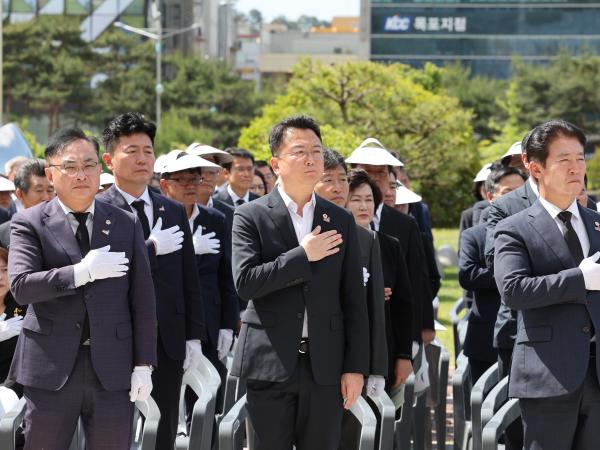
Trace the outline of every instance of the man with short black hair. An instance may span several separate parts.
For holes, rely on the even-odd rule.
[[[227,186],[214,194],[215,198],[228,204],[235,208],[260,197],[249,191],[254,175],[254,158],[250,152],[240,148],[230,148],[226,150],[233,157],[233,161],[229,162],[223,163],[224,173],[227,178]]]
[[[25,416],[25,450],[62,450],[67,449],[81,417],[88,449],[124,449],[130,446],[133,408],[132,402],[146,400],[152,389],[151,370],[156,364],[156,306],[149,265],[139,221],[135,216],[94,198],[98,189],[101,169],[94,140],[78,129],[61,129],[52,137],[46,149],[46,175],[55,188],[57,197],[17,213],[12,220],[11,243],[8,269],[12,292],[18,304],[28,305],[8,379],[22,384],[27,405]]]
[[[21,165],[14,176],[15,194],[21,205],[26,209],[44,201],[48,201],[54,198],[54,189],[46,176],[45,171],[46,164],[44,160],[34,159],[25,162]],[[10,245],[10,220],[0,225],[0,246],[8,249]]]
[[[353,217],[345,210],[315,195],[314,187],[323,174],[323,150],[319,126],[310,117],[296,116],[282,121],[271,130],[269,141],[272,154],[271,164],[280,181],[277,188],[270,193],[236,209],[233,227],[233,273],[238,294],[249,303],[242,317],[242,324],[231,370],[232,374],[246,379],[248,411],[257,435],[259,450],[306,449],[337,450],[340,440],[343,408],[349,409],[361,394],[365,377],[369,372],[369,330],[360,254]]]

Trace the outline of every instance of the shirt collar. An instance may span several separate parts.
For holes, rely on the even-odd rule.
[[[559,213],[561,213],[563,210],[552,203],[548,201],[542,197],[539,197],[539,200],[544,208],[550,214],[553,219],[556,219]],[[581,220],[579,209],[577,205],[577,200],[575,199],[571,205],[565,210],[571,212],[572,216],[580,220]]]
[[[534,182],[534,177],[530,175],[528,181],[530,185],[531,188],[536,196],[537,197],[539,198],[539,190],[537,185],[535,181]]]
[[[192,213],[189,219],[189,221],[193,223],[200,213],[200,210],[197,204],[194,204],[193,207]]]
[[[382,211],[384,203],[385,202],[382,202],[377,208],[375,211],[375,215],[379,221],[381,218]]]
[[[234,204],[240,199],[244,200],[245,203],[249,202],[249,190],[247,191],[243,197],[239,197],[232,189],[230,185],[231,184],[228,184],[226,189],[232,199]]]
[[[298,205],[287,195],[280,185],[277,188],[288,210],[292,212],[297,214]],[[307,207],[315,209],[314,208],[316,204],[316,199],[314,191],[311,196],[311,200],[304,206],[303,211],[307,211]]]
[[[125,199],[129,206],[130,205],[135,201],[138,200],[143,200],[146,205],[151,206],[152,204],[150,197],[148,188],[145,189],[141,196],[137,198],[126,192],[121,189],[115,184],[115,187],[118,191]]]
[[[210,196],[206,205],[207,207],[212,208],[214,204],[212,196],[211,198]]]
[[[74,212],[72,209],[67,206],[57,197],[57,200],[60,206],[66,215],[69,216],[70,213]],[[90,217],[92,217],[93,219],[95,208],[95,199],[90,205],[84,212],[86,212],[90,213]]]

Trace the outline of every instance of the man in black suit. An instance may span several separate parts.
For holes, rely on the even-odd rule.
[[[14,178],[15,190],[15,194],[25,210],[42,202],[51,200],[54,196],[54,188],[47,178],[45,172],[46,165],[44,160],[32,159],[23,163],[17,171]],[[0,246],[9,250],[10,242],[10,220],[0,225]]]
[[[360,395],[363,387],[363,377],[369,373],[369,335],[367,310],[355,221],[349,213],[314,194],[313,189],[323,173],[323,150],[318,125],[306,116],[287,118],[272,129],[269,140],[272,155],[271,164],[280,181],[278,187],[268,194],[235,210],[233,232],[233,273],[238,294],[248,301],[230,373],[247,379],[248,410],[259,439],[258,449],[286,450],[294,445],[299,449],[337,449],[340,440],[342,411],[351,407]]]
[[[232,162],[223,163],[224,173],[227,177],[227,186],[214,194],[215,199],[219,200],[228,204],[235,208],[258,198],[260,198],[249,190],[254,176],[254,158],[250,152],[240,148],[229,148],[227,151],[233,158]]]
[[[142,223],[156,294],[158,329],[158,366],[152,375],[155,388],[152,394],[161,412],[157,440],[157,449],[172,449],[175,441],[178,418],[179,394],[184,370],[197,364],[201,351],[201,341],[207,339],[202,296],[197,274],[193,242],[184,208],[179,204],[149,190],[147,185],[153,175],[154,157],[153,143],[156,127],[137,113],[125,113],[112,120],[103,133],[104,161],[115,177],[115,185],[98,195],[99,199],[136,214]]]
[[[554,120],[535,127],[523,141],[523,148],[527,155],[530,173],[538,180],[539,198],[533,206],[502,221],[495,229],[495,280],[506,305],[518,311],[516,340],[509,382],[509,396],[519,398],[524,432],[524,446],[525,450],[550,449],[600,449],[600,436],[596,430],[600,419],[600,386],[596,334],[600,326],[600,277],[600,215],[592,210],[579,206],[576,199],[582,189],[585,170],[584,148],[586,141],[584,133],[574,125],[562,120]]]
[[[473,292],[473,302],[468,321],[468,326],[464,346],[464,353],[469,359],[471,371],[471,377],[474,383],[498,358],[498,353],[493,344],[494,327],[500,303],[500,296],[493,277],[493,272],[486,266],[484,253],[486,230],[486,224],[479,224],[464,231],[461,237],[461,246],[459,254],[459,282],[463,288]],[[498,164],[493,166],[486,182],[486,194],[492,203],[502,196],[520,187],[525,181],[525,177],[518,169]]]

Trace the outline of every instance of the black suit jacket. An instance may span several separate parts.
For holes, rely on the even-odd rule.
[[[278,189],[274,189],[271,193],[237,208],[234,215],[233,236],[233,267],[234,281],[239,295],[249,304],[242,316],[242,325],[231,370],[232,374],[246,378],[267,381],[285,381],[292,375],[297,364],[305,307],[308,313],[308,329],[311,365],[315,381],[322,385],[339,385],[342,372],[369,374],[369,328],[360,252],[354,219],[347,211],[317,196],[312,229],[320,224],[322,231],[335,230],[342,235],[343,241],[339,252],[316,262],[309,262],[303,247],[299,245],[289,213]]]
[[[209,340],[213,346],[217,346],[218,333],[220,329],[227,329],[236,330],[239,314],[238,298],[233,283],[231,264],[231,247],[230,232],[227,226],[225,216],[216,209],[198,205],[200,212],[194,221],[192,233],[202,226],[202,234],[215,232],[215,238],[220,240],[220,252],[216,254],[210,254],[196,255],[196,261],[204,305],[207,330]]]
[[[0,225],[0,246],[8,250],[10,245],[10,232],[11,222],[10,220],[1,224]]]
[[[490,205],[486,225],[485,259],[487,267],[493,272],[494,256],[495,249],[494,244],[494,235],[496,227],[500,221],[521,211],[532,206],[537,200],[537,196],[531,187],[528,179],[521,187],[499,198]],[[517,314],[503,303],[502,301],[498,311],[494,334],[494,344],[497,348],[508,349],[512,349],[517,329]]]
[[[237,207],[234,203],[226,188],[221,190],[214,193],[213,198],[214,199],[218,200],[227,204],[235,208]],[[252,192],[249,192],[249,202],[250,202],[259,198],[261,198],[260,197]]]
[[[480,224],[462,232],[461,249],[459,259],[459,281],[462,287],[473,292],[474,299],[468,321],[468,326],[464,346],[465,355],[480,361],[497,361],[497,352],[493,346],[494,326],[500,304],[500,295],[497,289],[492,272],[485,264],[485,257],[484,252],[486,233],[486,224]]]
[[[378,234],[382,259],[384,286],[392,289],[392,296],[386,303],[386,320],[389,350],[389,375],[388,380],[394,381],[394,364],[397,359],[412,359],[413,312],[412,291],[405,259],[405,255],[399,241],[393,237],[380,232]]]
[[[228,227],[229,232],[231,233],[231,229],[233,224],[233,220],[234,208],[230,205],[219,200],[213,197],[213,208],[219,211],[224,214],[226,219],[226,223]]]
[[[361,253],[361,266],[365,268],[370,275],[366,285],[366,295],[369,321],[370,343],[370,374],[388,377],[388,347],[386,333],[386,320],[383,269],[378,235],[373,231],[357,225],[357,235]]]
[[[430,281],[423,243],[419,229],[414,219],[391,208],[384,204],[381,214],[379,232],[389,235],[398,239],[405,254],[413,296],[413,341],[422,342],[421,333],[423,329],[434,329],[434,325],[432,296],[430,290]]]
[[[184,360],[186,352],[186,340],[195,339],[207,340],[203,302],[199,282],[195,256],[188,219],[183,206],[149,189],[153,207],[153,220],[154,224],[161,216],[163,229],[178,225],[184,233],[183,245],[181,250],[165,255],[157,256],[153,242],[147,239],[146,243],[156,298],[159,337],[168,356],[176,360]],[[97,198],[132,213],[131,208],[116,188],[112,187],[98,194]]]

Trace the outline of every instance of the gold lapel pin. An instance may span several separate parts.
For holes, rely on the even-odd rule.
[[[109,230],[102,230],[102,233],[106,234],[108,237],[109,233]]]
[[[595,227],[594,227],[596,231],[600,231],[600,223],[596,221],[594,223]]]
[[[323,215],[323,221],[327,223],[331,222],[330,221],[330,220],[329,216],[325,213]]]

